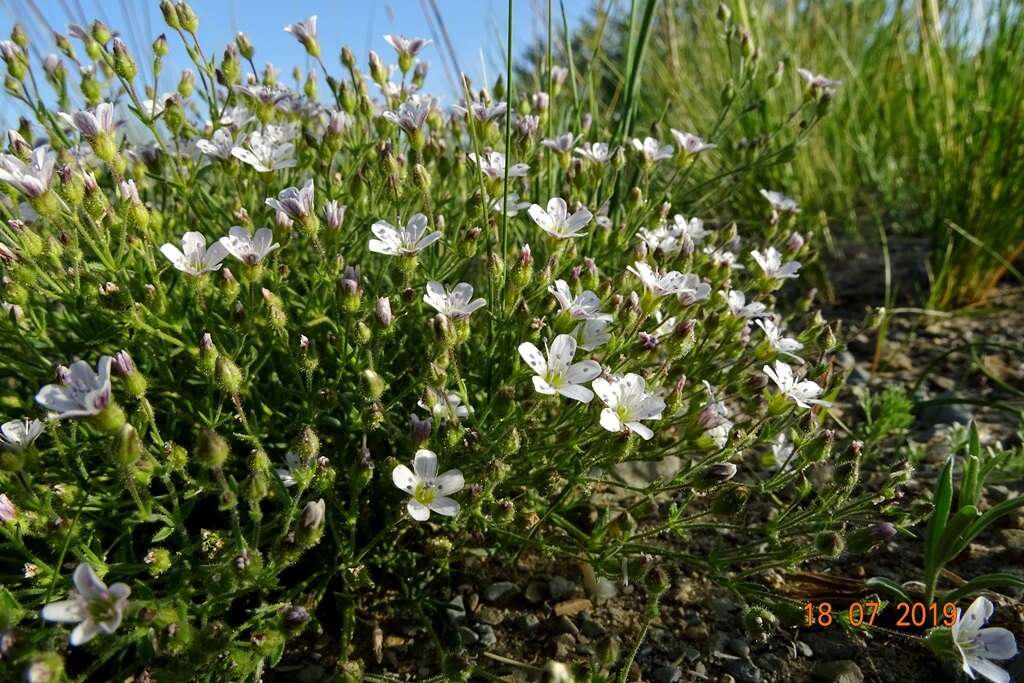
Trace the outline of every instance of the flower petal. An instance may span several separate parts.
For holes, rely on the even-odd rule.
[[[395,486],[411,494],[416,486],[417,481],[416,477],[412,471],[404,464],[400,464],[393,469],[392,474],[392,479]],[[279,473],[283,471],[278,469]]]
[[[86,643],[95,637],[100,631],[99,625],[90,619],[88,619],[78,624],[72,631],[69,641],[72,646],[78,646]]]
[[[537,347],[532,342],[522,342],[518,348],[519,354],[535,373],[542,376],[546,375],[548,367],[547,362]]]
[[[593,398],[593,392],[585,386],[573,384],[567,384],[557,388],[558,393],[569,398],[585,403],[589,403]]]
[[[41,616],[43,620],[64,623],[76,623],[81,621],[85,615],[81,599],[67,599],[48,604],[42,608]]]
[[[605,429],[612,432],[619,432],[622,428],[622,424],[616,413],[608,408],[602,410],[600,417],[600,424]]]
[[[459,491],[464,488],[464,477],[460,470],[454,469],[445,472],[438,476],[434,484],[439,495],[446,496]]]
[[[437,455],[432,451],[425,449],[420,449],[415,453],[414,460],[413,469],[417,477],[424,482],[430,482],[434,481],[437,475],[438,461]]]
[[[430,508],[420,503],[414,499],[410,499],[407,503],[407,511],[414,520],[419,521],[425,521],[429,519],[430,515]]]
[[[450,517],[456,517],[460,510],[460,504],[453,499],[445,496],[438,496],[429,504],[429,509],[439,514]]]

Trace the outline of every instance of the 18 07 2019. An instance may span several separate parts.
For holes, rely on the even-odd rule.
[[[898,628],[919,628],[939,626],[950,627],[956,623],[958,611],[954,603],[897,602],[892,605],[895,616],[894,625]],[[852,602],[845,610],[850,626],[859,627],[864,625],[873,626],[882,608],[882,602],[874,600]],[[841,608],[834,609],[830,602],[805,602],[804,607],[805,625],[827,627],[832,626],[841,612]]]

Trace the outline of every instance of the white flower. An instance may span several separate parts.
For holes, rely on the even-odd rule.
[[[957,611],[957,620],[951,630],[954,643],[962,658],[962,670],[973,679],[975,672],[994,683],[1011,683],[1011,678],[1008,672],[995,664],[990,660],[1007,660],[1017,656],[1017,646],[1013,634],[1007,629],[998,627],[980,628],[991,619],[995,606],[986,598],[980,595],[968,608],[965,612]]]
[[[798,277],[798,272],[801,266],[799,261],[782,262],[782,254],[773,247],[768,247],[764,253],[757,250],[752,250],[751,255],[760,266],[767,277],[774,279],[790,279]]]
[[[676,142],[679,146],[686,154],[693,155],[716,148],[717,145],[707,143],[699,136],[672,128],[671,133]]]
[[[584,206],[570,216],[566,202],[558,197],[549,199],[546,210],[536,204],[531,205],[528,211],[530,216],[538,226],[553,237],[560,239],[580,237],[586,234],[579,231],[591,221],[593,215]]]
[[[432,43],[430,39],[416,38],[408,38],[397,35],[388,34],[383,36],[386,42],[394,48],[400,57],[404,55],[411,57],[415,57],[423,48]]]
[[[62,112],[58,113],[59,118],[66,123],[74,127],[87,138],[93,138],[101,134],[112,134],[115,130],[115,123],[113,117],[113,105],[104,101],[91,110],[79,110],[72,115]]]
[[[793,338],[785,337],[775,322],[768,318],[754,320],[755,323],[762,329],[769,344],[776,352],[786,355],[803,364],[802,359],[795,355],[794,353],[803,349],[803,344]]]
[[[714,388],[705,380],[703,384],[708,397],[708,401],[702,410],[699,417],[699,424],[705,428],[703,434],[712,440],[718,448],[725,448],[729,435],[735,423],[729,419],[729,410],[725,403],[717,398]]]
[[[509,192],[507,198],[506,216],[513,217],[517,216],[520,211],[529,207],[532,202],[520,201],[518,193]],[[492,210],[498,213],[501,213],[505,198],[501,196],[493,200],[491,204]]]
[[[804,68],[798,68],[797,72],[806,82],[812,89],[821,90],[831,93],[842,84],[842,80],[833,80]]]
[[[178,94],[174,92],[166,92],[153,99],[146,98],[141,101],[142,106],[141,108],[142,112],[152,119],[159,117],[165,110],[167,101],[178,97]]]
[[[610,321],[613,317],[609,314],[604,314],[600,312],[601,301],[595,293],[589,290],[585,290],[575,297],[564,280],[558,279],[554,285],[549,287],[549,291],[556,299],[562,311],[567,312],[573,320],[590,320],[594,319]]]
[[[412,216],[404,228],[398,229],[384,221],[378,221],[370,227],[377,239],[368,240],[368,248],[371,252],[389,255],[397,255],[404,256],[413,255],[440,239],[443,235],[437,231],[426,234],[427,228],[427,216],[417,213]]]
[[[283,213],[293,220],[302,222],[314,213],[314,197],[315,191],[313,178],[311,178],[306,180],[302,188],[290,187],[279,192],[277,198],[265,198],[265,204],[275,210]]]
[[[699,277],[693,274],[682,274],[676,271],[671,271],[663,273],[651,268],[647,263],[639,261],[626,268],[641,280],[648,291],[656,297],[671,295],[677,295],[682,303],[688,304],[707,299],[710,294],[710,285],[700,281]]]
[[[577,340],[579,348],[588,351],[592,351],[608,342],[611,336],[607,329],[609,326],[609,322],[602,319],[587,319],[577,325],[572,333],[573,337]]]
[[[445,516],[453,517],[459,514],[460,504],[448,496],[464,488],[464,477],[458,469],[452,469],[438,475],[438,460],[436,454],[426,449],[420,449],[415,453],[412,471],[404,464],[396,466],[392,473],[393,484],[413,497],[407,502],[407,509],[411,517],[417,521],[426,521],[432,512]]]
[[[800,213],[800,208],[795,200],[779,192],[761,189],[760,193],[770,204],[774,210],[792,213]]]
[[[240,134],[237,140],[233,139],[230,131],[226,128],[220,128],[213,133],[211,140],[201,139],[196,139],[195,144],[199,151],[207,156],[217,158],[223,160],[229,160],[233,155],[233,149],[243,143],[244,139],[244,134]]]
[[[572,149],[575,143],[576,137],[571,131],[554,138],[546,138],[541,141],[541,145],[546,147],[556,152],[568,154]]]
[[[457,393],[440,390],[430,390],[430,394],[435,401],[432,406],[423,400],[418,401],[418,406],[431,412],[433,418],[437,419],[441,423],[451,422],[467,418],[472,411],[469,406],[462,405],[462,399]]]
[[[688,237],[696,244],[700,244],[713,231],[705,230],[703,222],[700,218],[694,217],[687,219],[680,214],[676,214],[673,219],[676,232],[678,236],[684,236]]]
[[[726,293],[722,293],[732,314],[742,318],[746,318],[750,319],[769,316],[770,315],[765,304],[758,302],[753,302],[747,303],[744,292],[734,289]]]
[[[646,391],[646,382],[642,376],[628,372],[624,377],[613,377],[611,382],[601,377],[594,380],[592,384],[594,391],[606,406],[601,412],[600,423],[607,431],[617,432],[625,428],[639,435],[646,441],[653,437],[653,431],[639,421],[651,419],[661,419],[666,404],[661,397]]]
[[[611,149],[607,143],[601,142],[596,142],[592,143],[585,143],[575,149],[577,155],[594,163],[601,164],[607,163],[616,153],[617,148]]]
[[[679,254],[682,249],[682,243],[678,231],[673,227],[666,224],[663,224],[652,230],[645,228],[641,228],[638,232],[638,234],[650,252],[660,252],[667,256],[673,256]]]
[[[795,378],[791,366],[780,360],[776,360],[773,368],[767,365],[763,366],[763,373],[773,380],[782,394],[794,401],[797,405],[803,408],[811,408],[810,404],[829,405],[827,401],[816,399],[824,391],[818,384],[810,380],[799,381]]]
[[[276,468],[276,473],[281,482],[286,488],[294,486],[297,482],[295,475],[303,466],[299,455],[293,451],[288,451],[285,456],[286,468]]]
[[[9,184],[28,197],[37,198],[43,195],[50,188],[57,157],[46,145],[35,148],[32,152],[29,162],[25,163],[15,156],[7,154],[0,155],[0,180]]]
[[[184,234],[181,240],[181,248],[169,243],[162,245],[160,250],[176,269],[193,276],[197,276],[219,269],[229,252],[220,241],[213,242],[207,250],[205,236],[198,232],[191,231]]]
[[[45,425],[41,420],[24,418],[9,421],[0,426],[0,445],[12,451],[20,452],[31,446],[44,430]]]
[[[536,374],[532,379],[536,391],[541,394],[552,395],[559,394],[584,403],[591,402],[594,393],[583,385],[599,376],[601,372],[601,365],[591,359],[572,364],[577,346],[576,338],[565,334],[556,336],[548,351],[546,360],[534,344],[526,342],[519,345],[518,350],[521,356]]]
[[[271,252],[279,248],[279,244],[273,241],[273,232],[268,228],[259,228],[252,236],[244,227],[234,226],[229,229],[229,235],[220,238],[219,242],[229,254],[249,265],[254,265],[259,263]]]
[[[304,21],[297,22],[285,27],[284,31],[292,34],[298,41],[304,45],[311,41],[316,39],[317,27],[317,16],[313,15]]]
[[[101,356],[95,373],[87,362],[80,360],[76,361],[70,366],[65,383],[45,385],[35,396],[35,400],[44,408],[54,413],[61,419],[92,416],[101,412],[110,404],[111,384],[110,370],[113,358],[109,356]]]
[[[471,153],[467,156],[478,165],[480,169],[485,175],[493,180],[503,180],[505,173],[506,159],[504,153],[493,151],[484,154],[479,158],[475,153]],[[529,169],[528,165],[524,163],[518,163],[512,165],[508,170],[509,177],[525,177]]]
[[[795,451],[795,446],[790,440],[787,434],[784,432],[779,434],[775,441],[772,444],[771,462],[775,468],[780,469],[784,467],[791,459]]]
[[[496,120],[503,117],[506,114],[507,106],[505,102],[501,102],[490,105],[480,102],[471,102],[468,106],[456,105],[452,106],[452,111],[456,114],[462,116],[469,114],[480,121],[485,123]]]
[[[437,97],[414,94],[399,106],[398,111],[385,111],[381,114],[385,119],[398,126],[408,133],[412,134],[420,129],[424,124],[429,114],[437,106]]]
[[[463,282],[448,290],[441,283],[430,281],[427,285],[423,300],[440,313],[453,320],[468,319],[473,312],[486,305],[486,301],[482,298],[472,299],[474,290],[471,284]]]
[[[115,583],[108,588],[104,582],[99,579],[90,565],[83,562],[77,566],[73,574],[74,590],[71,598],[48,604],[44,607],[41,615],[44,620],[65,623],[76,623],[77,625],[72,631],[69,642],[73,646],[79,646],[89,641],[100,633],[111,634],[120,626],[130,592],[130,587],[123,583]]]
[[[260,172],[270,172],[293,167],[298,163],[294,158],[294,145],[290,142],[282,140],[282,130],[275,126],[268,126],[262,131],[254,131],[244,142],[244,147],[241,142],[232,149],[232,155]]]
[[[666,145],[662,146],[659,141],[652,137],[647,137],[642,140],[636,138],[632,139],[631,143],[634,149],[642,155],[647,162],[655,162],[672,157],[674,150],[671,145]]]

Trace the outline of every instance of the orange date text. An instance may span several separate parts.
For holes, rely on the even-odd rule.
[[[957,610],[955,604],[949,603],[898,602],[891,605],[893,611],[892,621],[885,624],[899,628],[918,628],[940,626],[951,627],[957,620]],[[874,626],[882,608],[881,601],[868,600],[860,602],[853,602],[845,610],[847,621],[852,627]],[[830,602],[805,602],[804,607],[805,625],[827,627],[834,625],[838,616],[842,612],[841,608],[834,609]]]

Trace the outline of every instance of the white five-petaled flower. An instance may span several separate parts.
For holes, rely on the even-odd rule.
[[[381,114],[385,119],[401,128],[409,134],[415,133],[423,126],[430,113],[437,105],[437,98],[425,95],[414,94],[399,106],[398,111],[385,111]]]
[[[400,57],[404,55],[411,57],[415,57],[423,48],[432,43],[432,40],[421,38],[408,38],[398,35],[388,34],[383,37],[395,50]]]
[[[782,394],[795,402],[799,407],[810,408],[812,404],[829,405],[829,402],[816,398],[824,391],[816,382],[809,380],[798,381],[790,365],[780,360],[776,360],[773,368],[767,365],[763,366],[762,371],[775,382]]]
[[[461,509],[459,503],[448,496],[464,488],[464,477],[458,469],[452,469],[438,475],[438,459],[434,452],[421,448],[415,454],[412,469],[403,464],[396,466],[392,473],[392,479],[395,486],[408,493],[411,497],[407,504],[407,509],[411,517],[417,521],[427,521],[431,512],[450,517],[456,517]]]
[[[608,342],[611,336],[607,329],[610,323],[606,320],[600,319],[587,319],[578,324],[572,332],[573,337],[577,340],[579,348],[588,351],[592,351]]]
[[[546,138],[541,141],[541,145],[559,153],[567,154],[571,152],[576,141],[576,136],[570,131],[554,138]]]
[[[74,623],[78,625],[72,630],[69,643],[73,646],[82,645],[101,633],[112,634],[121,623],[131,590],[125,583],[115,583],[108,587],[95,573],[91,565],[83,562],[77,566],[73,574],[74,590],[71,598],[48,604],[44,607],[41,615],[44,620],[65,623]]]
[[[285,468],[276,468],[276,473],[281,482],[286,488],[294,486],[297,482],[296,475],[303,467],[302,461],[297,453],[293,451],[288,451],[285,456]]]
[[[503,153],[495,151],[485,153],[479,157],[474,153],[470,153],[468,156],[470,160],[477,164],[481,171],[489,178],[493,180],[503,180],[505,175],[506,158]],[[530,167],[524,163],[517,163],[512,165],[508,169],[508,177],[525,177]]]
[[[597,320],[610,321],[613,317],[609,314],[605,314],[600,311],[601,301],[595,293],[589,290],[585,290],[574,296],[566,281],[558,279],[553,286],[548,287],[550,293],[554,296],[563,312],[567,312],[573,320]]]
[[[704,222],[700,218],[694,217],[687,219],[681,214],[675,214],[673,221],[674,228],[678,236],[688,237],[696,244],[700,244],[712,231],[704,229]]]
[[[497,120],[505,115],[507,108],[506,102],[500,102],[489,105],[483,102],[472,101],[467,106],[459,105],[453,105],[452,110],[456,115],[463,116],[470,114],[478,120],[485,123]]]
[[[718,145],[707,143],[699,136],[672,128],[670,132],[682,151],[689,155],[695,155],[716,148]]]
[[[283,213],[293,220],[302,221],[314,214],[314,198],[315,192],[313,178],[306,180],[302,188],[290,187],[279,192],[277,198],[265,198],[265,204],[275,210]]]
[[[978,596],[965,612],[957,609],[957,619],[951,629],[953,641],[962,659],[962,669],[973,679],[976,673],[995,683],[1010,683],[1011,679],[1009,673],[991,661],[1011,659],[1017,655],[1017,647],[1014,636],[1009,630],[999,627],[980,628],[992,618],[994,607],[992,602],[983,596]]]
[[[752,319],[761,317],[765,317],[770,315],[765,304],[758,302],[753,302],[747,303],[744,292],[734,289],[726,293],[722,293],[725,298],[729,309],[732,314],[742,318]]]
[[[35,400],[44,408],[54,413],[61,419],[92,416],[100,413],[109,405],[111,398],[111,367],[113,359],[109,356],[102,356],[99,361],[95,373],[89,364],[82,360],[75,361],[68,370],[64,383],[46,385],[35,395]]]
[[[266,173],[293,167],[298,163],[294,157],[294,144],[282,139],[281,131],[272,126],[268,126],[263,131],[257,130],[250,135],[242,142],[238,142],[231,152],[234,157],[251,166],[257,171]]]
[[[804,361],[795,353],[803,349],[803,344],[794,338],[786,337],[773,320],[769,318],[755,320],[755,323],[761,328],[770,347],[779,353],[791,357],[800,363]]]
[[[428,391],[432,405],[422,399],[418,402],[418,406],[430,412],[433,419],[437,419],[439,423],[447,423],[463,419],[469,416],[472,411],[470,407],[462,404],[462,398],[455,392],[447,392],[440,389]]]
[[[428,223],[426,215],[417,213],[412,216],[404,228],[399,229],[384,221],[378,221],[370,227],[377,239],[371,239],[368,243],[368,248],[370,252],[396,256],[406,256],[413,255],[442,238],[442,233],[436,231],[427,234]]]
[[[793,199],[780,192],[763,189],[759,193],[767,200],[774,210],[790,213],[800,213],[800,208],[797,202]]]
[[[20,452],[31,446],[44,430],[45,425],[41,420],[26,418],[9,421],[0,426],[0,446],[13,451]]]
[[[160,250],[176,269],[193,276],[199,276],[219,269],[224,259],[228,256],[228,251],[222,242],[216,241],[207,248],[205,236],[199,232],[191,231],[185,233],[181,240],[181,248],[169,243],[162,245]]]
[[[36,148],[32,152],[28,163],[22,161],[13,155],[5,154],[0,155],[0,180],[9,184],[30,198],[37,198],[43,195],[50,188],[57,158],[50,148],[44,145]]]
[[[491,204],[492,210],[498,213],[502,213],[502,208],[504,205],[506,209],[505,213],[510,217],[516,217],[520,211],[529,207],[532,202],[521,201],[518,194],[510,191],[507,196],[507,205],[505,205],[505,196],[500,196],[493,200]]]
[[[799,261],[791,261],[783,263],[782,254],[773,247],[768,247],[763,253],[757,250],[752,250],[751,255],[755,261],[759,264],[766,276],[773,279],[790,279],[798,277],[798,272],[801,266]]]
[[[673,157],[674,152],[672,145],[661,145],[659,141],[652,137],[647,137],[642,140],[634,137],[631,142],[634,149],[644,157],[645,161],[650,163]]]
[[[572,363],[577,346],[576,338],[563,334],[555,337],[545,357],[533,343],[525,342],[519,345],[518,350],[521,356],[536,374],[532,379],[536,391],[541,394],[552,395],[559,394],[584,403],[591,402],[594,393],[583,384],[596,379],[601,373],[601,365],[593,360],[586,360],[576,363]]]
[[[798,68],[797,72],[805,81],[809,87],[813,89],[826,91],[831,93],[842,84],[842,80],[833,80],[804,68]]]
[[[566,201],[558,197],[554,197],[548,201],[546,210],[537,204],[531,205],[528,211],[529,215],[540,228],[555,238],[561,239],[581,237],[587,233],[579,232],[592,220],[593,216],[589,210],[583,207],[569,216]]]
[[[642,424],[640,420],[661,419],[666,402],[659,396],[646,391],[646,382],[642,376],[628,372],[625,376],[613,377],[611,382],[601,377],[594,380],[592,384],[594,391],[606,406],[601,412],[600,423],[606,430],[616,432],[625,428],[648,440],[653,437],[653,430]]]
[[[608,144],[603,142],[596,142],[592,143],[584,143],[574,150],[577,155],[594,163],[601,164],[607,163],[615,154],[618,148],[611,149]]]
[[[626,268],[638,277],[643,283],[646,289],[655,297],[674,295],[678,296],[681,302],[688,304],[707,299],[710,294],[710,284],[702,282],[696,274],[684,274],[674,271],[662,273],[652,268],[647,263],[639,261]]]
[[[93,138],[101,134],[111,134],[115,131],[114,112],[113,105],[104,101],[91,110],[80,110],[71,115],[60,111],[58,116],[66,123],[74,127],[87,138]]]
[[[281,246],[273,240],[273,232],[268,228],[259,228],[252,236],[244,227],[234,226],[229,229],[229,235],[221,238],[219,242],[231,255],[249,265],[255,265],[261,262],[270,253]]]
[[[481,298],[473,299],[474,288],[469,283],[463,282],[458,284],[453,288],[449,290],[442,284],[431,280],[427,285],[423,300],[440,313],[453,320],[468,319],[473,312],[486,305],[485,299]]]
[[[317,31],[317,16],[313,15],[304,21],[296,22],[285,27],[283,31],[291,33],[300,43],[305,44],[308,42],[316,39]]]
[[[231,131],[227,128],[220,128],[215,131],[210,139],[196,139],[195,144],[199,151],[207,156],[217,158],[223,160],[228,160],[232,158],[233,149],[244,142],[244,134],[240,133],[237,140],[232,138]]]

